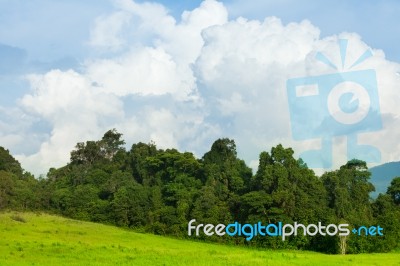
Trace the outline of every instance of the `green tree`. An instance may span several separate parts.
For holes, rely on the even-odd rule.
[[[9,150],[7,150],[2,147],[0,147],[0,171],[2,170],[8,172],[15,174],[15,175],[20,177],[23,173],[23,169],[22,169],[20,164],[9,152]]]
[[[154,143],[145,144],[145,143],[140,142],[136,144],[133,144],[129,153],[129,162],[133,177],[141,184],[147,184],[151,183],[151,176],[153,176],[158,168],[159,161],[155,162],[147,160],[150,157],[154,157],[157,153],[157,149]]]
[[[392,198],[394,203],[398,205],[400,205],[400,177],[395,177],[391,182],[390,186],[388,187],[387,194],[389,194]]]
[[[328,193],[328,204],[335,214],[337,223],[348,223],[355,227],[366,225],[372,225],[374,221],[369,197],[369,193],[374,191],[374,186],[368,181],[371,174],[368,170],[366,162],[354,159],[344,165],[338,170],[326,173],[321,177]],[[349,252],[352,253],[367,252],[371,247],[371,243],[362,238],[351,235],[348,237],[342,237],[340,240],[341,253]]]
[[[125,141],[121,139],[122,134],[117,132],[115,129],[113,129],[106,132],[101,140],[97,141],[86,141],[86,143],[82,142],[77,143],[75,149],[71,153],[71,164],[85,164],[92,165],[97,162],[106,160],[111,161],[116,154],[120,151],[124,150],[122,146],[125,144]]]
[[[320,179],[316,176],[312,170],[308,169],[301,159],[296,159],[293,157],[294,151],[290,148],[285,148],[280,144],[271,149],[271,153],[265,152],[260,153],[259,166],[257,172],[251,182],[251,188],[253,191],[242,196],[241,204],[243,209],[242,213],[246,215],[245,220],[255,221],[257,220],[275,223],[280,221],[290,223],[297,222],[305,224],[330,221],[331,215],[327,207],[326,192]],[[299,234],[296,238],[292,238],[285,243],[279,243],[272,239],[268,239],[264,238],[259,241],[260,245],[264,245],[272,247],[295,247],[303,249],[306,248],[311,249],[322,244],[315,245],[311,238]]]
[[[14,178],[12,173],[7,172],[3,170],[0,170],[0,210],[2,209],[9,208],[11,204],[12,198],[14,194],[14,188],[15,178]]]
[[[107,131],[103,136],[101,141],[99,141],[100,151],[103,157],[109,160],[112,160],[115,155],[120,151],[124,151],[123,145],[125,144],[125,141],[121,139],[122,135],[122,134],[117,132],[115,128],[114,129]]]
[[[249,182],[252,176],[252,170],[246,166],[245,162],[237,157],[235,141],[225,138],[223,139],[218,139],[213,143],[210,151],[204,154],[202,162],[203,161],[205,168],[205,173],[206,177],[223,185],[226,190],[219,193],[221,197],[226,197],[229,191],[236,193],[241,193],[245,191],[246,186]]]
[[[374,202],[372,206],[374,215],[376,218],[376,223],[382,227],[383,229],[384,236],[378,236],[371,239],[372,247],[369,251],[372,252],[388,252],[392,250],[396,249],[400,247],[399,241],[400,237],[400,207],[394,203],[393,199],[390,194],[379,194],[378,198]]]
[[[341,166],[339,170],[326,173],[321,177],[328,193],[328,204],[335,212],[337,218],[342,219],[356,225],[361,225],[367,222],[371,222],[372,212],[369,197],[370,192],[374,191],[374,186],[369,181],[371,173],[369,172],[365,162],[358,160],[351,160],[345,165]]]

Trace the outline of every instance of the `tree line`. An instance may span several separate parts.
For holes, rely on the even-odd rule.
[[[278,145],[270,150],[261,152],[258,169],[255,174],[237,155],[235,141],[225,138],[216,140],[200,160],[189,152],[181,152],[175,149],[160,149],[153,143],[135,143],[128,151],[124,147],[125,143],[121,134],[114,129],[106,132],[101,140],[78,143],[71,153],[70,162],[63,167],[50,169],[46,177],[37,178],[22,169],[18,161],[13,158],[6,149],[0,147],[0,209],[37,210],[50,212],[77,219],[115,225],[156,234],[187,238],[187,223],[194,218],[199,223],[228,224],[236,221],[240,223],[275,222],[311,224],[332,224],[347,223],[354,227],[362,226],[379,225],[384,229],[384,236],[357,236],[351,234],[345,239],[334,236],[310,236],[296,235],[283,242],[279,237],[256,237],[251,241],[246,241],[244,237],[212,237],[198,236],[201,240],[268,248],[312,250],[328,253],[341,253],[386,252],[400,248],[400,177],[394,178],[386,194],[381,194],[373,201],[368,194],[375,189],[369,181],[370,173],[365,162],[355,159],[348,162],[337,170],[326,172],[319,177],[300,159],[294,158],[292,149]]]

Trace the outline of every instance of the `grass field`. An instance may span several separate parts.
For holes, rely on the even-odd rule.
[[[327,255],[310,252],[258,250],[213,244],[209,244],[138,233],[110,226],[73,220],[45,214],[21,213],[7,212],[9,213],[0,213],[0,265],[400,265],[400,253],[349,255]]]

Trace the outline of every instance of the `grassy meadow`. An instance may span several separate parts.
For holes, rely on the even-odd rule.
[[[280,250],[260,250],[196,242],[138,233],[111,226],[73,220],[45,214],[2,212],[0,216],[0,265],[400,265],[400,253],[348,255],[327,255],[318,253]]]

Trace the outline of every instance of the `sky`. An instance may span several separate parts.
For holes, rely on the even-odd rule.
[[[235,140],[239,157],[244,159],[253,168],[257,167],[259,154],[280,143],[295,150],[295,154],[320,171],[339,167],[354,155],[366,158],[370,166],[392,161],[400,161],[400,145],[397,140],[399,131],[400,37],[399,19],[400,1],[319,1],[315,0],[251,1],[238,0],[220,1],[166,1],[99,0],[95,1],[61,0],[0,0],[0,145],[10,150],[26,170],[37,175],[45,175],[50,167],[59,167],[69,162],[70,152],[78,142],[100,139],[107,130],[114,128],[123,133],[128,150],[133,143],[154,141],[159,148],[177,148],[182,151],[190,151],[200,158],[217,138],[227,137]],[[303,82],[311,79],[320,85],[319,93],[303,91],[310,98],[300,97],[299,87],[289,88],[290,82]],[[323,153],[313,155],[306,152],[322,148]]]

